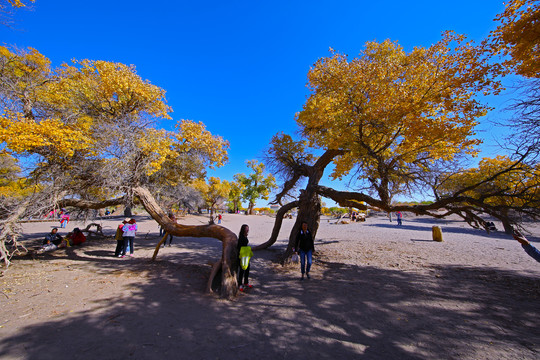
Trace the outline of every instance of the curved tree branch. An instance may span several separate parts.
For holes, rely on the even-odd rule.
[[[159,206],[149,191],[141,186],[133,188],[134,195],[138,197],[147,211],[155,221],[156,220],[167,233],[175,236],[204,237],[211,237],[221,240],[223,244],[222,256],[220,261],[222,273],[221,286],[221,296],[227,298],[231,298],[235,296],[237,291],[236,269],[237,259],[237,252],[236,248],[237,244],[237,236],[230,230],[224,227],[217,225],[205,225],[195,226],[178,224],[172,221]],[[208,284],[212,283],[217,271],[212,271]],[[212,292],[212,290],[209,284],[206,291]]]
[[[279,234],[281,227],[284,215],[290,210],[298,206],[299,201],[294,201],[281,207],[278,211],[276,215],[276,219],[274,225],[270,239],[264,243],[257,246],[253,248],[254,251],[268,248],[275,243]]]

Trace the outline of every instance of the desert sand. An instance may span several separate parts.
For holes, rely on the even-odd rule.
[[[311,279],[300,281],[299,264],[280,265],[276,260],[285,247],[294,220],[285,220],[277,243],[269,249],[256,252],[251,265],[251,281],[255,287],[231,301],[203,292],[212,265],[221,255],[221,242],[208,238],[174,238],[172,246],[162,248],[155,262],[149,261],[159,239],[157,223],[144,214],[136,216],[140,229],[135,240],[135,256],[121,259],[112,257],[116,242],[112,237],[120,218],[94,219],[102,225],[107,239],[90,238],[84,246],[62,249],[33,258],[29,256],[17,257],[0,279],[0,359],[382,359],[540,359],[540,264],[528,256],[517,242],[500,231],[489,234],[475,229],[456,219],[439,220],[406,214],[401,228],[384,216],[370,216],[365,223],[337,224],[323,217],[315,243],[316,250]],[[237,233],[243,223],[250,224],[250,244],[255,245],[268,240],[274,220],[266,216],[225,215],[222,225]],[[56,223],[50,222],[22,223],[24,234],[23,243],[29,247],[37,245]],[[190,215],[179,220],[185,224],[205,224],[207,217]],[[432,241],[431,228],[434,224],[441,226],[444,239],[442,243]],[[72,221],[66,229],[59,229],[62,235],[87,223]],[[528,223],[527,230],[538,236],[539,225]],[[528,236],[538,248],[540,237]]]

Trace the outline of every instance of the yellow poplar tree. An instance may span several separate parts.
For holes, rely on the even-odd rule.
[[[414,173],[418,167],[425,169],[434,160],[451,160],[455,155],[464,153],[474,155],[480,140],[474,138],[478,118],[484,116],[489,108],[476,100],[477,91],[498,91],[500,85],[491,78],[489,65],[481,62],[479,49],[466,41],[465,37],[447,32],[440,41],[428,48],[417,47],[408,53],[394,41],[368,42],[358,57],[350,60],[346,56],[333,52],[331,56],[318,60],[308,74],[309,86],[312,92],[297,119],[303,134],[313,146],[324,149],[343,150],[343,154],[334,159],[335,168],[332,178],[342,178],[354,170],[359,180],[368,180],[384,202],[390,203],[390,189],[404,189],[407,183],[414,180]]]
[[[230,189],[230,183],[226,180],[222,180],[217,177],[210,177],[207,182],[203,179],[198,179],[193,182],[193,187],[198,190],[199,190],[206,204],[210,210],[210,223],[213,224],[214,223],[213,214],[214,210],[219,203],[227,199]]]

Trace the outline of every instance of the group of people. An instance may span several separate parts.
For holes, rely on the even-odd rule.
[[[135,218],[125,218],[116,230],[115,239],[117,242],[117,244],[114,255],[115,257],[124,258],[128,253],[132,257],[134,253],[134,239],[136,235],[138,228]]]
[[[81,245],[86,241],[86,237],[79,228],[74,228],[74,230],[66,235],[64,239],[58,232],[58,228],[56,227],[51,230],[51,232],[46,235],[42,243],[42,248],[38,249],[38,253],[41,253],[55,250],[59,248]]]
[[[311,270],[314,248],[314,240],[312,234],[308,228],[308,224],[305,221],[301,223],[301,228],[296,237],[295,244],[293,249],[294,253],[298,255],[300,259],[301,281],[305,278],[310,279],[310,270]],[[240,261],[238,272],[238,278],[239,290],[242,292],[253,287],[249,282],[249,275],[250,265],[249,260],[253,254],[249,246],[248,233],[249,235],[249,226],[245,224],[242,225],[238,236],[237,251],[239,255]]]

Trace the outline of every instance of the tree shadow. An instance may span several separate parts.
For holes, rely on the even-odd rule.
[[[368,266],[357,266],[319,260],[315,265],[311,280],[298,281],[298,272],[292,273],[270,262],[276,251],[259,251],[253,260],[252,273],[256,286],[233,302],[201,295],[211,268],[200,263],[206,254],[176,252],[166,255],[159,261],[152,263],[150,272],[148,261],[129,263],[132,271],[148,271],[148,281],[132,284],[117,296],[95,299],[95,309],[65,314],[42,323],[26,327],[0,340],[0,358],[49,359],[64,358],[67,352],[75,359],[165,358],[274,359],[278,358],[315,359],[351,358],[360,359],[435,359],[537,358],[540,339],[538,304],[540,297],[540,279],[515,272],[482,267],[442,266],[427,268],[425,273],[397,271]],[[96,277],[111,271],[106,264],[114,264],[103,259],[93,264]]]
[[[444,235],[446,233],[481,236],[490,238],[507,239],[512,238],[511,236],[502,232],[494,232],[488,233],[484,230],[471,228],[461,227],[457,224],[444,224],[433,222],[426,222],[419,218],[415,224],[403,221],[403,225],[399,226],[391,223],[385,224],[380,224],[374,223],[365,225],[368,226],[389,229],[398,229],[401,231],[414,231],[427,232],[431,233],[432,229],[431,226],[440,226]]]

